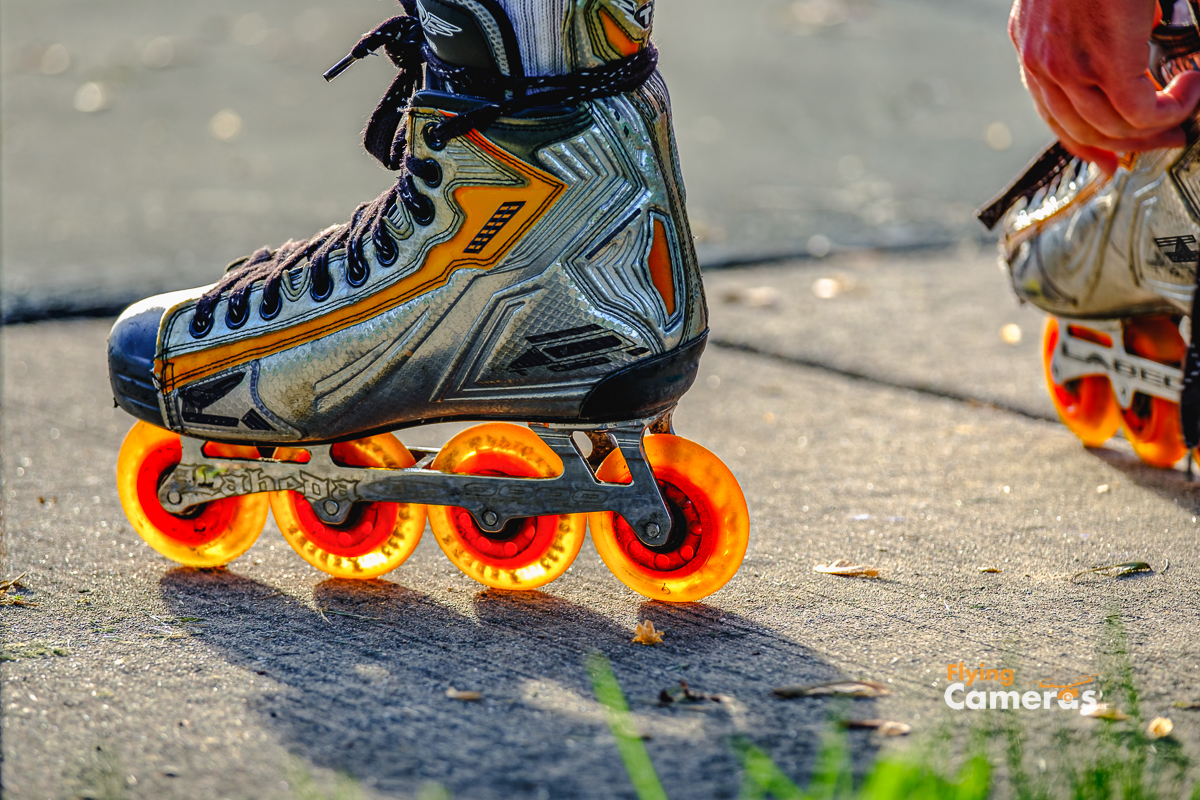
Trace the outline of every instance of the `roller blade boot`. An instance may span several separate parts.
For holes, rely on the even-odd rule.
[[[427,522],[442,549],[461,571],[491,588],[532,589],[557,578],[573,563],[589,526],[601,557],[620,580],[643,596],[687,602],[715,592],[736,573],[747,547],[749,512],[731,471],[707,449],[672,433],[671,412],[695,379],[707,332],[707,312],[677,165],[668,96],[650,39],[652,2],[578,0],[549,25],[562,39],[537,57],[560,67],[547,78],[520,48],[513,24],[495,2],[401,1],[405,12],[368,33],[326,77],[330,79],[372,52],[385,53],[400,71],[363,134],[366,149],[399,176],[396,184],[341,225],[240,259],[212,286],[148,298],[123,312],[109,338],[110,375],[117,404],[139,420],[123,443],[118,464],[118,492],[132,525],[158,552],[184,565],[224,565],[251,547],[271,510],[288,543],[310,564],[336,577],[371,578],[392,570],[413,553]],[[436,421],[480,421],[436,451],[409,450],[391,432]]]
[[[1144,463],[1169,469],[1195,449],[1200,428],[1196,405],[1185,391],[1185,367],[1193,343],[1192,324],[1200,230],[1200,128],[1191,120],[1188,147],[1124,155],[1113,178],[1106,178],[1095,165],[1076,159],[1055,143],[979,216],[989,228],[1001,223],[1001,265],[1008,268],[1016,296],[1050,313],[1043,339],[1043,360],[1049,394],[1063,423],[1089,447],[1099,446],[1120,430]],[[1152,41],[1152,73],[1162,86],[1184,70],[1200,69],[1200,33],[1190,24],[1158,27]]]

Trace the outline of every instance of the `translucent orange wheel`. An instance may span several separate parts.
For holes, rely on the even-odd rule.
[[[362,579],[375,578],[396,568],[408,558],[418,545],[425,526],[425,509],[423,505],[383,502],[355,503],[346,521],[337,525],[329,525],[320,520],[303,494],[289,491],[271,493],[270,502],[273,515],[284,537],[300,556],[317,569],[339,578]],[[416,461],[399,440],[388,433],[373,437],[332,445],[331,455],[336,464],[355,467],[402,469],[413,465]],[[295,451],[281,448],[275,456],[281,460],[297,460]]]
[[[1044,369],[1049,394],[1062,423],[1088,447],[1098,447],[1114,435],[1121,425],[1121,415],[1108,378],[1103,376],[1085,376],[1061,385],[1054,382],[1051,372],[1051,361],[1059,339],[1059,321],[1051,316],[1047,322],[1043,342]],[[1106,346],[1112,346],[1112,342],[1107,335],[1079,327],[1072,330],[1076,335]]]
[[[563,574],[577,557],[586,533],[585,514],[555,515],[513,520],[497,534],[483,532],[464,508],[431,505],[428,509],[430,527],[443,551],[456,566],[470,577],[490,587],[513,590],[532,589],[545,585]],[[563,469],[562,460],[529,428],[505,423],[490,423],[473,427],[452,438],[440,451],[432,466],[439,471],[462,474],[539,478],[560,475]]]
[[[672,529],[665,546],[651,548],[644,545],[623,518],[612,512],[593,513],[588,516],[594,544],[609,569],[631,589],[650,598],[672,602],[693,602],[714,593],[729,581],[739,568],[748,546],[749,516],[745,498],[733,474],[713,453],[693,442],[675,435],[661,434],[644,437],[644,450],[672,517]],[[613,450],[596,473],[600,480],[612,483],[630,483],[630,473],[620,450]]]
[[[1177,403],[1160,398],[1136,393],[1130,408],[1121,410],[1122,430],[1140,459],[1147,464],[1159,468],[1170,468],[1180,460],[1187,452],[1182,433],[1179,407]],[[1131,353],[1163,364],[1181,368],[1188,349],[1175,323],[1169,317],[1145,317],[1130,320],[1125,327],[1124,336],[1125,349]]]
[[[182,448],[180,436],[139,420],[125,438],[118,457],[117,479],[118,493],[124,510],[131,524],[141,537],[160,554],[180,564],[204,568],[225,565],[247,551],[263,531],[269,505],[267,495],[257,494],[227,498],[204,504],[186,515],[175,515],[165,510],[159,501],[157,493],[161,480],[182,460]],[[204,450],[211,456],[258,459],[257,448],[207,443]]]

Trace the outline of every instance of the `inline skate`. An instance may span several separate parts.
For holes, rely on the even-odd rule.
[[[367,34],[326,77],[381,49],[400,71],[363,133],[365,149],[400,176],[392,188],[357,209],[348,222],[235,261],[215,285],[148,298],[124,311],[109,336],[110,375],[117,404],[138,419],[122,446],[118,466],[119,497],[134,528],[158,552],[184,565],[223,566],[253,545],[271,511],[286,540],[311,565],[336,577],[372,578],[396,568],[413,552],[427,523],[443,551],[461,571],[491,588],[532,589],[556,579],[573,563],[589,526],[602,559],[622,582],[645,596],[670,601],[698,600],[723,586],[737,570],[748,546],[748,510],[734,475],[712,453],[672,432],[671,412],[694,380],[707,334],[707,312],[678,170],[667,92],[650,39],[652,0],[571,0],[537,46],[496,0],[399,0],[405,11]],[[391,432],[444,421],[479,421],[436,451],[408,449]]]
[[[978,216],[990,228],[1002,221],[1001,264],[1008,268],[1016,295],[1050,313],[1041,348],[1050,398],[1064,424],[1089,447],[1100,446],[1120,429],[1139,457],[1153,467],[1171,468],[1200,443],[1200,420],[1185,384],[1194,353],[1192,324],[1200,227],[1200,129],[1193,119],[1189,126],[1189,146],[1124,155],[1113,177],[1107,179],[1096,166],[1077,159],[1056,143],[1035,160],[1021,177]],[[1200,69],[1200,37],[1189,12],[1186,24],[1158,26],[1153,35],[1151,73],[1162,87],[1184,70]]]

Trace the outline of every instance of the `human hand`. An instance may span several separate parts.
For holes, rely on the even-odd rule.
[[[1200,101],[1200,72],[1184,72],[1160,92],[1147,72],[1150,34],[1162,15],[1155,0],[1015,0],[1009,20],[1009,34],[1018,52],[1023,78],[1038,112],[1070,153],[1097,164],[1108,175],[1116,170],[1116,153],[1179,146],[1186,142],[1181,125]]]

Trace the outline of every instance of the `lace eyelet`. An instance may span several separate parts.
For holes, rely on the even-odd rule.
[[[418,202],[419,208],[413,209],[413,220],[422,227],[427,226],[433,222],[436,216],[436,206],[430,199],[419,193],[415,196],[421,199]]]
[[[275,318],[280,312],[282,308],[282,297],[278,286],[275,286],[273,292],[269,284],[268,287],[264,288],[262,300],[259,307],[259,315],[263,320],[268,321]]]
[[[399,249],[394,239],[386,232],[381,229],[376,236],[373,236],[373,241],[375,246],[376,258],[380,265],[386,267],[392,266],[397,261]]]
[[[439,187],[443,180],[443,171],[439,163],[433,159],[426,159],[424,162],[425,166],[430,170],[431,178],[422,177],[422,181],[431,189]]]
[[[430,123],[425,126],[422,131],[422,135],[425,143],[430,150],[435,151],[442,151],[446,146],[447,142],[440,140],[437,134],[438,123]]]
[[[369,277],[369,268],[366,262],[354,259],[347,262],[345,273],[347,283],[351,286],[356,288],[365,284]]]
[[[241,327],[249,318],[249,307],[248,298],[244,295],[240,296],[234,295],[229,298],[227,308],[225,320],[226,326],[230,329],[236,329]]]
[[[202,315],[198,309],[194,314],[189,326],[189,331],[192,337],[197,339],[202,338],[208,334],[212,329],[213,325],[213,317],[211,313]]]
[[[327,299],[332,295],[334,288],[334,283],[332,275],[327,270],[321,271],[324,275],[323,285],[320,289],[316,270],[314,270],[313,281],[310,291],[310,295],[314,301],[321,302]]]

